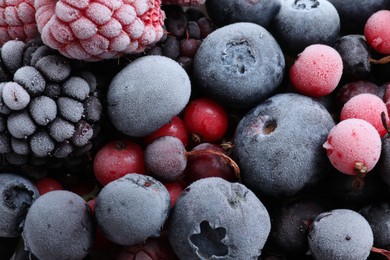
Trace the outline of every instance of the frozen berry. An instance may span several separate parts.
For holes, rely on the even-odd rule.
[[[13,137],[18,138],[26,138],[31,135],[36,131],[37,127],[30,115],[25,111],[21,111],[23,112],[15,113],[11,114],[7,119],[7,126],[8,130]]]
[[[37,124],[43,126],[48,124],[54,120],[56,118],[57,114],[57,107],[56,102],[52,99],[46,96],[38,96],[31,101],[29,109],[32,117]]]
[[[294,62],[290,69],[289,75],[291,83],[298,92],[307,96],[318,97],[324,96],[330,94],[337,86],[341,78],[343,70],[343,62],[339,53],[333,48],[329,46],[321,44],[315,44],[307,47],[300,54]]]
[[[42,195],[48,192],[55,190],[63,190],[63,187],[61,183],[57,180],[53,178],[49,177],[45,177],[35,182],[35,184],[38,190],[40,195]]]
[[[364,34],[366,38],[368,45],[380,53],[385,54],[390,54],[390,30],[388,26],[390,19],[390,10],[379,10],[370,16],[367,21],[364,28]]]
[[[57,2],[39,0],[34,3],[36,10],[36,23],[42,39],[44,43],[69,58],[90,61],[115,58],[125,54],[141,52],[147,47],[155,43],[162,37],[163,31],[162,24],[165,17],[163,12],[160,7],[161,1],[159,0],[148,1],[144,0],[130,1],[117,1],[113,0],[101,1],[96,0],[79,2],[62,0]]]
[[[355,175],[364,174],[372,170],[379,160],[381,152],[381,140],[378,131],[368,122],[362,119],[345,119],[332,128],[329,133],[326,141],[323,145],[327,152],[328,157],[333,166],[338,170],[343,173],[351,175]]]
[[[310,252],[316,259],[367,259],[373,245],[373,233],[369,224],[362,215],[354,211],[346,209],[336,209],[331,211],[322,213],[315,218],[311,229],[309,232],[308,237]]]
[[[29,104],[30,100],[30,96],[25,89],[18,84],[19,83],[11,82],[7,82],[3,85],[2,92],[2,99],[6,106],[11,109],[14,110],[21,110],[27,106]]]
[[[17,70],[13,76],[13,80],[17,83],[24,87],[30,94],[34,96],[40,94],[45,90],[46,82],[44,78],[41,74],[36,68],[29,66],[23,66]]]
[[[140,173],[140,174],[145,173],[144,155],[144,151],[142,147],[138,144],[132,141],[128,140],[117,140],[115,141],[111,141],[107,143],[100,148],[95,156],[93,164],[94,173],[96,177],[100,184],[105,185],[112,181],[120,178],[129,173],[133,172]]]
[[[144,56],[130,63],[113,78],[109,86],[107,96],[107,112],[110,120],[119,131],[130,136],[141,137],[150,134],[170,121],[175,116],[181,112],[188,103],[191,91],[191,83],[188,75],[184,69],[176,62],[166,57],[160,56]]]
[[[159,237],[161,229],[168,216],[170,201],[169,194],[164,185],[152,177],[145,175],[134,173],[130,173],[104,186],[96,198],[95,213],[97,223],[106,237],[113,242],[122,245],[133,245],[145,242],[150,237]]]
[[[374,126],[378,132],[382,138],[387,132],[383,124],[382,113],[384,113],[384,118],[387,126],[389,123],[389,118],[387,109],[386,105],[383,100],[376,95],[368,93],[364,93],[355,96],[345,103],[341,111],[340,116],[340,120],[344,120],[350,118],[357,118],[362,119],[368,122]]]

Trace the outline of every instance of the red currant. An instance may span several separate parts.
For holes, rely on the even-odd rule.
[[[224,108],[218,103],[208,98],[199,98],[190,102],[187,106],[184,113],[184,121],[190,133],[194,136],[199,137],[201,141],[206,142],[215,142],[221,139],[225,134],[228,128],[228,117],[227,113]]]
[[[145,174],[144,151],[140,145],[130,140],[118,140],[116,141],[112,141],[104,145],[97,153],[94,159],[93,165],[95,177],[103,186],[129,173],[136,173]]]
[[[55,190],[63,190],[63,187],[61,183],[55,179],[54,178],[46,177],[45,178],[38,180],[35,184],[38,190],[40,195],[42,195],[48,192]]]

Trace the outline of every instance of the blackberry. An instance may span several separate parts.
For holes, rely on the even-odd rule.
[[[25,43],[15,40],[6,42],[1,49],[0,60],[1,79],[4,79],[0,84],[0,141],[1,145],[0,154],[4,159],[4,165],[33,165],[38,166],[59,165],[58,160],[72,159],[86,154],[91,150],[93,140],[97,134],[103,109],[99,97],[96,77],[89,71],[79,63],[74,65],[71,60],[62,56],[36,40]]]
[[[191,69],[193,59],[201,43],[206,36],[216,29],[216,28],[212,21],[200,9],[192,8],[183,9],[183,7],[176,5],[167,5],[162,7],[166,15],[164,26],[165,26],[166,34],[157,44],[146,52],[147,55],[160,55],[168,57],[177,61],[188,73]]]

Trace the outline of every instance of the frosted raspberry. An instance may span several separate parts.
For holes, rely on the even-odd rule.
[[[39,35],[37,27],[35,21],[35,15],[34,0],[15,0],[11,1],[0,1],[0,45],[2,45],[6,42],[10,40],[19,40],[25,42],[38,36]]]
[[[57,50],[66,57],[76,59],[88,61],[98,61],[98,60],[115,58],[125,54],[136,53],[142,52],[145,48],[159,41],[163,34],[163,21],[165,17],[164,12],[160,9],[161,0],[46,0],[36,0],[34,5],[36,9],[35,19],[43,42],[52,48]]]

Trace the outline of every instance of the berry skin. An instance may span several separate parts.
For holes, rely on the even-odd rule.
[[[135,142],[128,140],[119,140],[115,141],[111,141],[100,148],[95,156],[93,163],[93,168],[95,176],[101,185],[106,185],[110,182],[120,178],[125,175],[133,172],[142,174],[145,173],[144,152],[143,148]]]
[[[165,124],[160,128],[152,133],[148,135],[144,138],[144,143],[147,145],[151,143],[154,140],[160,137],[165,136],[173,136],[177,138],[182,142],[184,146],[187,146],[189,138],[189,134],[185,124],[183,120],[178,116],[176,116],[172,118],[172,119],[169,123]]]
[[[0,217],[2,221],[0,223],[0,237],[19,237],[23,229],[25,217],[31,206],[39,197],[39,193],[34,183],[22,175],[11,173],[0,173],[0,192],[1,196],[0,211]]]
[[[325,260],[336,259],[367,259],[373,245],[373,233],[369,224],[362,215],[354,211],[347,209],[336,209],[331,211],[322,213],[315,218],[311,229],[308,236],[310,252],[315,259],[321,259]]]
[[[244,109],[249,109],[268,97],[276,90],[283,79],[285,68],[285,61],[283,53],[278,43],[270,33],[260,25],[245,22],[227,25],[219,28],[211,33],[204,39],[195,56],[193,66],[193,77],[197,82],[200,90],[207,96],[222,104],[233,108]]]
[[[35,20],[35,15],[34,0],[19,0],[15,1],[2,1],[0,4],[0,25],[1,23],[0,32],[0,45],[2,45],[8,41],[17,39],[26,42],[40,35],[39,34]]]
[[[150,176],[134,173],[130,173],[108,184],[101,190],[96,199],[95,210],[95,215],[98,226],[106,237],[113,242],[120,245],[133,245],[143,243],[150,237],[158,237],[162,227],[168,216],[170,201],[170,197],[168,192],[163,184]]]
[[[202,141],[207,142],[214,142],[218,141],[223,137],[227,130],[228,126],[228,117],[227,113],[224,108],[218,103],[208,98],[199,98],[190,102],[187,106],[184,112],[184,121],[189,132],[197,137]]]
[[[109,118],[117,130],[127,135],[137,137],[143,137],[150,134],[169,122],[172,118],[180,113],[188,103],[191,92],[191,83],[188,75],[184,69],[175,61],[166,57],[150,55],[139,58],[132,62],[122,69],[119,73],[115,75],[108,87],[107,98],[107,113]]]
[[[231,183],[220,178],[213,177],[199,180],[193,183],[184,190],[178,199],[170,214],[168,230],[168,236],[170,244],[176,255],[181,259],[255,259],[259,256],[268,237],[271,228],[269,215],[267,210],[262,203],[251,190],[239,183]]]
[[[381,139],[377,130],[371,124],[364,120],[351,118],[353,119],[346,119],[340,122],[330,130],[326,142],[322,145],[326,150],[329,159],[333,166],[339,171],[345,174],[353,175],[360,174],[364,174],[372,170],[379,160],[381,152]]]
[[[56,1],[39,0],[34,3],[36,10],[35,16],[38,29],[44,43],[69,58],[90,61],[95,61],[115,58],[125,54],[142,52],[148,46],[157,42],[163,36],[163,21],[165,17],[163,12],[160,7],[161,1],[159,0],[148,1],[144,0],[132,1],[117,1],[113,0],[101,1],[97,0],[80,2],[64,0]]]
[[[51,191],[58,190],[63,190],[63,187],[61,183],[57,180],[53,178],[47,177],[44,178],[39,180],[35,182],[35,184],[38,190],[40,195],[42,195]]]
[[[390,10],[380,10],[371,15],[367,21],[364,28],[364,35],[369,46],[378,52],[384,54],[390,54],[390,28],[388,25],[390,22]]]
[[[384,113],[386,124],[389,124],[389,118],[387,109],[386,105],[381,98],[373,94],[366,93],[368,94],[360,94],[353,97],[347,102],[344,105],[341,111],[340,116],[340,120],[344,120],[350,118],[357,118],[365,120],[374,126],[382,138],[387,132],[383,124],[382,119],[382,113]]]
[[[338,104],[339,107],[342,108],[346,102],[356,95],[366,93],[370,93],[376,95],[380,98],[383,98],[386,102],[386,98],[384,96],[384,90],[374,83],[367,81],[361,80],[359,81],[353,81],[348,83],[337,89],[336,97]]]
[[[325,96],[331,93],[337,86],[341,78],[343,69],[343,62],[341,56],[336,50],[329,46],[321,44],[316,44],[306,47],[300,54],[290,69],[289,75],[291,83],[298,92],[307,96],[318,97]]]
[[[39,197],[33,204],[27,214],[24,229],[22,235],[26,249],[39,259],[82,259],[86,257],[93,244],[94,234],[95,230],[91,213],[87,204],[82,197],[69,191],[61,190],[56,190],[47,193]]]

